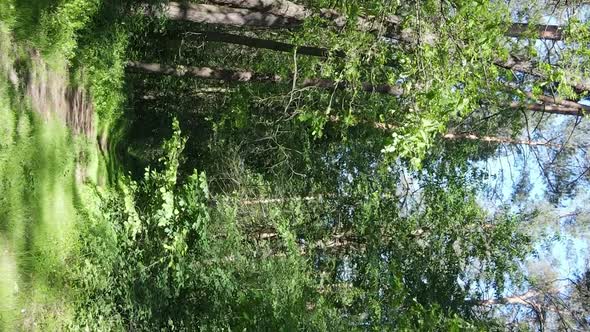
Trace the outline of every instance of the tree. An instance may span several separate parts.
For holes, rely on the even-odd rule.
[[[310,86],[318,86],[330,89],[336,87],[340,88],[349,87],[353,90],[359,89],[369,92],[382,92],[391,93],[399,97],[402,92],[408,95],[403,98],[409,100],[414,100],[414,108],[426,108],[431,115],[424,115],[424,110],[421,110],[419,115],[406,116],[400,121],[405,122],[414,123],[404,130],[399,129],[398,133],[402,139],[395,139],[392,145],[387,147],[386,151],[400,150],[403,155],[411,156],[415,161],[419,160],[413,155],[422,155],[426,152],[424,147],[416,148],[418,146],[429,146],[432,141],[432,137],[438,133],[443,133],[442,130],[451,118],[441,109],[437,115],[433,115],[434,109],[438,108],[442,105],[455,104],[454,108],[462,108],[464,113],[468,113],[482,106],[478,96],[465,97],[469,93],[475,93],[475,95],[494,95],[501,87],[491,87],[489,79],[485,82],[473,82],[473,86],[468,89],[462,88],[462,96],[454,95],[451,100],[443,101],[439,106],[438,101],[433,104],[433,98],[428,98],[428,101],[424,101],[422,106],[416,104],[415,100],[420,100],[427,96],[445,95],[444,89],[453,89],[454,85],[464,86],[466,82],[445,82],[449,85],[441,90],[437,87],[432,86],[432,81],[423,76],[418,76],[406,79],[403,85],[411,85],[411,89],[384,84],[376,82],[372,79],[368,81],[359,80],[357,76],[349,80],[344,80],[340,78],[331,79],[312,77],[308,75],[304,75],[303,81],[303,88]],[[535,101],[537,94],[525,92],[526,98],[522,98],[523,92],[517,91],[502,91],[502,102],[508,104],[512,107],[516,108],[520,107],[521,103],[528,109],[559,114],[567,114],[576,115],[583,114],[584,106],[579,104],[558,98],[553,100],[553,102],[549,102],[550,98],[542,95],[538,97],[545,102],[542,104],[528,103],[531,96]],[[240,11],[244,10],[254,14],[259,9],[257,13],[261,15],[270,15],[269,18],[277,16],[292,19],[294,22],[303,18],[307,20],[314,16],[311,12],[301,6],[288,2],[270,2],[265,4],[262,10],[258,3],[245,1],[235,2],[223,2],[224,5],[230,5],[230,7],[218,7],[219,10],[223,9],[228,13],[234,10]],[[282,51],[293,51],[296,49],[294,44],[258,38],[234,35],[226,33],[205,31],[200,34],[211,40],[221,41],[250,46],[259,47]],[[491,63],[502,68],[510,70],[516,70],[529,76],[534,76],[543,79],[548,78],[547,74],[541,70],[537,70],[535,62],[527,59],[521,60],[521,56],[510,55],[507,60],[503,60],[504,55],[499,52],[484,60],[482,68],[487,67]],[[165,7],[164,12],[170,14],[169,17],[175,20],[185,20],[204,23],[217,23],[227,25],[223,22],[216,22],[204,20],[200,18],[196,21],[191,18],[192,12],[199,17],[204,15],[212,20],[214,20],[215,15],[206,16],[205,6],[210,5],[183,5],[172,3]],[[374,48],[378,45],[383,48],[384,55],[397,54],[393,57],[401,58],[410,56],[413,57],[412,52],[412,48],[404,48],[403,44],[398,50],[397,45],[389,44],[380,45],[379,41],[368,39],[369,43],[362,47]],[[321,47],[301,46],[303,54],[324,56],[328,55],[328,59],[333,54],[338,58],[346,56],[350,61],[351,55],[341,49],[336,49],[332,52],[329,51],[331,47]],[[379,69],[376,70],[372,64],[370,68],[364,69],[356,66],[353,70],[345,71],[350,73],[357,72],[362,76],[362,72],[372,73],[370,77],[382,76],[384,79],[393,75]],[[465,61],[460,59],[461,55],[454,59],[449,58],[448,64],[442,64],[442,68],[446,67],[453,68],[453,74],[448,73],[443,69],[439,76],[444,77],[456,75],[457,71],[462,71],[455,65],[448,66],[449,63]],[[329,16],[340,15],[337,22],[345,22],[342,15],[332,11],[324,10],[320,10],[319,20],[325,20]],[[367,24],[370,25],[370,19],[362,18],[360,32],[364,31],[370,33],[378,29],[368,28]],[[494,31],[494,37],[487,31],[491,43],[499,43],[498,35],[503,33],[500,26],[498,30]],[[422,128],[421,132],[426,133],[425,135],[417,135],[422,139],[409,139],[409,135],[414,135],[419,122]],[[444,21],[450,26],[454,24],[464,24],[455,14],[452,19]],[[394,20],[391,15],[384,14],[388,22],[401,21],[398,15]],[[460,45],[463,50],[470,41],[468,35],[467,39],[462,40]],[[514,35],[514,30],[523,29],[524,25],[518,23],[510,34]],[[332,32],[328,29],[324,29],[323,33],[328,32],[343,36],[339,31]],[[467,104],[462,104],[457,100],[450,101],[454,98],[458,98],[463,100]],[[482,71],[474,67],[466,71],[473,72]],[[454,55],[458,53],[446,49],[445,53]],[[290,72],[286,76],[293,77],[299,74]],[[315,122],[324,123],[329,120],[324,118]],[[424,120],[433,124],[430,126],[424,126]],[[432,66],[436,61],[425,60]],[[492,89],[484,93],[484,86]],[[311,61],[311,65],[316,65],[319,61]],[[481,17],[483,21],[489,20],[489,17]],[[452,41],[458,37],[449,35]],[[404,72],[393,69],[394,77],[396,72]],[[579,83],[575,83],[574,88],[579,88]],[[522,100],[521,102],[514,102],[515,98]],[[360,119],[360,122],[371,121],[371,120]],[[497,14],[500,10],[497,8],[493,8]],[[296,80],[291,80],[294,88]],[[465,7],[466,12],[471,10],[471,8]],[[241,22],[247,25],[248,19]],[[375,76],[375,72],[381,72],[380,75]],[[486,35],[486,32],[480,32],[480,35]],[[307,67],[304,65],[298,64],[298,67]],[[434,43],[435,48],[441,46]],[[501,71],[493,71],[503,75]],[[274,18],[268,21],[274,23]],[[466,54],[464,50],[459,54]],[[324,62],[327,60],[320,60],[319,63]],[[382,63],[377,63],[374,65],[382,65]],[[488,71],[491,69],[483,69],[483,71]],[[335,62],[340,62],[340,60],[335,59]],[[171,9],[174,13],[168,13]],[[534,29],[540,30],[540,26]],[[333,105],[327,105],[330,109]],[[403,109],[409,106],[403,105]],[[554,31],[560,30],[555,27]],[[443,99],[450,97],[446,95]],[[319,66],[326,66],[324,63]],[[349,66],[349,62],[344,66]],[[400,104],[405,104],[402,100]],[[425,79],[426,78],[425,82],[420,82]],[[416,96],[422,96],[417,99]],[[319,132],[318,129],[313,132]]]
[[[100,239],[89,237],[88,247],[111,246],[118,248],[118,256],[112,257],[89,251],[79,273],[106,273],[106,283],[85,285],[93,301],[80,304],[94,308],[88,312],[104,313],[117,309],[112,328],[124,322],[129,326],[159,328],[174,326],[181,329],[196,325],[203,329],[228,328],[310,328],[324,330],[345,328],[354,329],[441,328],[455,324],[473,329],[483,322],[474,320],[469,313],[472,305],[466,298],[472,285],[488,281],[500,290],[515,260],[527,251],[529,239],[513,232],[517,222],[509,216],[495,219],[493,228],[481,226],[489,221],[476,203],[468,186],[457,178],[444,189],[429,180],[422,194],[423,202],[413,206],[406,216],[400,214],[398,196],[388,194],[397,180],[383,170],[374,170],[373,178],[361,174],[342,188],[340,196],[321,201],[311,200],[294,200],[271,204],[244,204],[231,196],[217,196],[213,205],[204,173],[195,173],[183,183],[178,182],[178,165],[184,143],[176,123],[173,137],[165,143],[166,156],[161,171],[148,169],[142,182],[127,181],[120,190],[105,198],[103,208],[111,229],[111,236]],[[489,266],[476,273],[468,272],[473,260]],[[273,229],[273,233],[260,233],[260,229]],[[261,180],[245,179],[263,184]]]
[[[198,137],[179,172],[181,178],[191,173],[191,165],[207,171],[213,199],[205,205],[210,215],[221,216],[207,232],[208,242],[226,241],[232,245],[207,256],[190,259],[229,278],[230,282],[220,288],[204,276],[203,288],[191,288],[187,293],[214,294],[202,298],[225,299],[206,313],[229,328],[255,327],[263,316],[272,317],[266,326],[272,328],[284,323],[317,327],[335,318],[349,328],[421,328],[412,323],[421,319],[432,325],[438,316],[447,324],[461,324],[465,327],[490,326],[493,316],[480,315],[480,305],[492,291],[500,298],[509,282],[518,284],[518,264],[530,248],[529,239],[517,229],[522,216],[505,212],[492,217],[485,214],[474,197],[479,174],[469,171],[468,161],[492,155],[495,149],[474,142],[533,143],[533,137],[515,138],[530,114],[518,111],[528,109],[580,116],[585,108],[568,95],[539,91],[541,85],[550,80],[572,81],[550,75],[556,67],[541,68],[517,43],[507,38],[505,12],[491,4],[425,1],[418,9],[405,5],[385,9],[368,0],[362,7],[339,8],[339,12],[314,10],[299,12],[293,3],[279,2],[290,16],[281,15],[274,6],[265,5],[265,11],[244,1],[206,11],[209,5],[169,5],[163,9],[172,20],[158,26],[158,32],[135,37],[131,44],[139,50],[128,58],[128,77],[138,88],[134,95],[166,98],[157,103],[139,97],[132,100],[137,121],[162,136],[167,132],[158,128],[168,117],[179,116],[182,128]],[[381,38],[371,15],[378,17],[406,17],[406,43]],[[170,48],[157,47],[165,37],[197,30],[190,38],[175,38]],[[223,302],[238,283],[244,285],[239,304]],[[221,314],[223,306],[249,317],[228,319]],[[416,185],[401,186],[401,174],[411,173]],[[438,32],[432,43],[425,39],[434,31]],[[280,296],[282,286],[293,292]],[[212,88],[223,93],[202,93]]]

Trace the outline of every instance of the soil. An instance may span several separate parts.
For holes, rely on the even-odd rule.
[[[57,71],[50,68],[42,59],[38,53],[32,51],[31,58],[34,69],[29,72],[24,83],[26,93],[32,104],[33,110],[46,117],[53,113],[63,120],[73,133],[91,138],[95,136],[95,130],[93,120],[93,107],[89,97],[84,89],[80,87],[71,87],[66,76],[67,70],[65,69]],[[18,82],[18,78],[14,78],[13,82]]]

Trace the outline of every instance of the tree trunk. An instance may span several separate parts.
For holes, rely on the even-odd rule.
[[[225,7],[212,5],[200,4],[187,4],[183,3],[169,2],[164,8],[164,12],[165,16],[172,20],[180,20],[198,23],[215,24],[228,25],[241,27],[245,26],[279,28],[288,28],[299,24],[299,21],[291,18],[253,11],[246,9]]]
[[[297,24],[302,25],[304,20],[314,15],[318,16],[332,22],[334,26],[341,28],[346,25],[347,19],[345,16],[332,9],[320,9],[318,13],[315,13],[301,5],[285,0],[210,0],[209,2],[214,4],[236,8],[242,8],[287,18],[297,21]],[[357,17],[357,29],[368,32],[371,31],[383,31],[393,28],[398,29],[399,25],[402,21],[399,17],[391,15],[386,20],[386,24],[379,22],[373,17],[368,18],[362,17]]]
[[[551,40],[560,41],[558,40],[563,40],[563,27],[556,25],[545,25],[541,24],[532,26],[526,23],[512,23],[505,35],[511,37],[520,38],[526,35],[530,30],[534,31],[538,39]]]
[[[129,71],[163,75],[197,77],[197,78],[221,80],[231,82],[254,82],[269,83],[290,82],[292,79],[283,79],[280,75],[257,73],[252,71],[240,70],[217,69],[206,67],[178,67],[165,65],[154,63],[144,63],[133,61],[128,61],[126,68]],[[326,79],[305,79],[301,81],[301,86],[306,87],[315,87],[332,90],[337,89],[346,89],[352,86],[346,82],[336,82]],[[398,87],[385,84],[379,85],[375,85],[367,83],[362,83],[360,88],[364,91],[370,93],[376,92],[400,97],[403,93],[403,89]]]
[[[499,60],[499,59],[494,61],[494,64],[499,67],[509,70],[511,70],[523,73],[540,78],[544,79],[548,79],[548,76],[544,73],[536,69],[536,66],[534,62],[529,60],[521,60],[514,56],[510,56],[507,61]],[[590,81],[586,80],[579,82],[570,80],[563,83],[571,86],[574,91],[579,94],[586,92],[590,92]]]
[[[267,49],[280,52],[293,52],[296,48],[298,53],[306,55],[322,57],[327,57],[331,54],[329,50],[321,47],[299,46],[291,44],[269,40],[227,33],[208,31],[194,33],[201,36],[206,40],[214,42],[220,42],[246,46],[249,47]],[[511,55],[506,61],[498,59],[493,62],[497,66],[506,69],[524,73],[546,79],[546,75],[536,69],[534,62],[527,60],[521,60]],[[590,84],[578,83],[575,84],[567,83],[571,84],[573,89],[579,93],[586,91],[590,91]],[[575,102],[569,101],[568,106],[574,108],[589,109]],[[332,52],[333,56],[344,58],[347,55],[341,51]],[[387,66],[394,66],[394,63],[386,63]],[[563,104],[568,102],[564,100]]]
[[[473,305],[488,305],[509,304],[513,304],[530,305],[532,302],[529,300],[541,294],[535,291],[530,291],[523,294],[500,298],[499,299],[477,300],[467,300],[466,302]]]
[[[551,104],[540,103],[524,104],[520,102],[513,102],[509,104],[509,107],[515,109],[519,109],[523,108],[531,111],[551,114],[555,114],[575,116],[583,116],[585,111],[586,106],[576,103],[580,106],[576,108],[567,106]]]
[[[285,0],[210,0],[219,5],[189,4],[170,2],[164,7],[164,13],[169,19],[178,20],[184,20],[198,23],[217,24],[240,26],[287,28],[301,26],[304,19],[314,14],[302,6]],[[402,18],[391,14],[382,23],[372,17],[365,18],[361,17],[357,18],[357,28],[362,31],[383,31],[385,37],[401,40],[415,42],[415,38],[409,34],[400,33]],[[558,40],[563,40],[562,27],[553,25],[534,25],[531,30],[537,31],[537,38],[541,39]],[[342,27],[346,25],[347,18],[336,11],[329,9],[321,9],[317,15],[330,21],[337,27]],[[523,37],[530,28],[528,23],[512,23],[505,35],[512,37]],[[424,39],[433,40],[437,37],[432,36]]]
[[[269,40],[220,32],[205,31],[193,33],[202,37],[207,41],[228,43],[250,47],[257,48],[267,49],[280,52],[292,52],[296,49],[299,54],[321,57],[328,57],[330,54],[329,50],[321,47],[299,46],[291,44]],[[497,59],[494,64],[499,67],[524,73],[543,78],[546,76],[536,69],[533,62],[526,60],[521,60],[511,56],[507,61]],[[561,99],[561,102],[553,102],[572,108],[576,108],[590,110],[590,107],[586,107],[578,103]],[[590,91],[590,86],[573,84],[572,86],[577,92]],[[338,57],[343,58],[347,55],[341,51],[335,51],[331,55]],[[385,65],[393,67],[394,63],[390,62]]]
[[[507,92],[512,92],[515,90],[525,95],[529,98],[530,102],[538,104],[551,105],[555,108],[555,106],[561,106],[561,111],[569,114],[582,116],[586,114],[585,113],[590,111],[590,106],[574,101],[562,98],[558,96],[542,95],[538,96],[529,91],[522,91],[518,85],[514,83],[505,83],[506,87],[508,88]]]
[[[209,0],[210,3],[237,8],[248,9],[271,14],[297,20],[303,20],[313,15],[313,12],[301,5],[285,0]],[[526,23],[512,23],[505,34],[506,36],[518,38],[525,36],[531,31],[535,32],[537,39],[554,40],[563,40],[563,27],[555,25],[545,25],[541,24],[532,26]],[[396,15],[390,15],[385,18],[384,24],[377,21],[376,17],[357,17],[357,28],[364,31],[384,30],[389,32],[394,31],[399,31],[403,19]],[[343,27],[346,23],[346,17],[334,10],[328,9],[319,9],[319,16],[332,21],[336,26]]]
[[[307,10],[304,6],[289,1],[281,0],[209,0],[208,2],[219,5],[227,6],[231,7],[248,9],[268,13],[275,15],[293,18],[299,20],[303,20],[311,15],[311,11]]]
[[[181,20],[199,23],[216,24],[237,26],[241,27],[246,26],[284,28],[294,27],[301,24],[300,20],[290,17],[286,17],[264,12],[258,12],[247,9],[198,4],[181,4],[174,2],[170,2],[164,9],[164,13],[169,19],[176,20]],[[507,69],[521,72],[546,79],[545,75],[534,68],[534,64],[530,61],[517,60],[516,57],[511,56],[507,61],[497,60],[493,62],[498,66]],[[396,33],[385,36],[392,38],[401,40],[408,43],[417,43],[434,39],[437,37],[423,37],[423,40],[417,40],[413,33],[402,33]],[[567,82],[577,93],[590,92],[590,82],[583,81],[581,82]],[[321,54],[327,52],[323,49],[310,47],[309,52]],[[226,2],[251,3],[255,0],[220,0]],[[335,14],[334,20],[339,21],[344,17],[330,12],[333,18]],[[537,30],[550,31],[549,26],[539,26]],[[363,30],[372,30],[373,28],[371,24],[364,26]],[[281,46],[275,45],[272,47],[288,49],[287,44]],[[523,28],[523,24],[519,24],[515,31]],[[327,10],[323,16],[329,15]],[[560,30],[556,26],[554,29]]]
[[[292,82],[291,78],[285,79],[278,75],[271,74],[257,73],[252,71],[240,70],[218,69],[206,67],[193,67],[171,66],[154,63],[145,63],[129,61],[126,67],[128,71],[132,71],[164,75],[198,77],[198,78],[220,80],[231,82],[256,82],[269,83]],[[576,116],[582,116],[586,106],[575,103],[580,107],[576,108],[560,105],[532,103],[534,104],[523,104],[519,102],[514,102],[509,105],[510,108],[524,108],[532,111],[556,114]],[[345,89],[350,87],[350,83],[342,82],[337,83],[327,79],[317,79],[311,78],[302,80],[300,84],[304,87],[316,87],[330,90],[337,89]],[[387,94],[394,96],[402,96],[404,92],[402,88],[386,84],[376,85],[368,83],[361,83],[361,89],[366,92]],[[392,129],[390,124],[375,123],[374,127],[380,129]]]
[[[540,95],[542,96],[536,96],[528,91],[527,96],[533,100],[537,100],[542,102],[545,104],[553,104],[562,106],[571,110],[578,110],[580,114],[578,115],[585,115],[582,113],[590,111],[590,106],[579,103],[569,100],[558,97],[552,96]]]
[[[506,61],[499,59],[494,60],[494,65],[504,69],[511,70],[524,73],[535,76],[540,76],[544,74],[535,69],[535,65],[532,61],[528,60],[521,60],[514,56],[510,56]]]
[[[502,137],[482,136],[478,136],[474,134],[458,134],[448,133],[443,136],[444,139],[453,140],[457,139],[472,140],[480,141],[484,142],[497,143],[518,145],[539,146],[544,146],[558,148],[563,147],[559,144],[548,142],[543,142],[527,140],[517,140],[509,138]]]
[[[200,32],[190,33],[201,37],[206,41],[227,43],[262,49],[267,49],[280,52],[293,52],[296,48],[298,54],[320,57],[328,57],[331,52],[327,49],[318,47],[298,46],[291,44],[264,39],[248,37],[246,36],[220,32],[210,31],[204,31]],[[345,53],[341,51],[331,53],[333,55],[339,57],[345,57]]]
[[[282,77],[270,74],[262,74],[250,71],[237,70],[219,69],[204,67],[195,67],[171,66],[154,63],[144,63],[133,61],[129,61],[126,66],[127,70],[155,74],[177,76],[181,77],[184,76],[227,81],[250,82],[282,82]]]
[[[254,205],[277,204],[282,204],[290,202],[306,202],[321,201],[324,196],[322,195],[318,195],[316,196],[293,197],[283,198],[274,198],[252,199],[245,199],[239,201],[240,205],[247,206]]]
[[[505,137],[483,136],[479,136],[475,134],[469,133],[460,134],[454,133],[445,133],[442,137],[447,140],[455,140],[459,139],[466,140],[474,140],[483,142],[494,143],[499,143],[517,145],[542,146],[561,148],[561,145],[549,142],[544,142],[525,140],[517,140]],[[392,131],[399,127],[392,124],[380,122],[370,122],[370,124],[373,128],[384,131]],[[331,116],[330,119],[331,122],[338,122],[341,120],[336,116]]]
[[[558,148],[563,147],[559,144],[549,142],[545,142],[526,140],[518,140],[510,138],[505,137],[485,136],[479,136],[475,134],[469,133],[457,134],[459,133],[445,133],[442,137],[447,140],[473,140],[483,142],[508,144],[517,145],[540,146],[544,146]],[[377,129],[387,131],[391,131],[398,127],[396,125],[378,122],[373,122],[372,126]],[[334,121],[338,121],[336,117],[332,117],[331,120]]]

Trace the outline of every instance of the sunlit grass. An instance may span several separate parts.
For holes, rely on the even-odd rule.
[[[93,16],[99,9],[101,0],[1,0],[0,5],[0,21],[9,27],[16,42],[33,47],[41,52],[46,60],[52,67],[59,68],[62,63],[70,61],[74,57],[77,44],[76,35],[78,31],[86,26]]]
[[[75,273],[84,260],[79,254],[81,250],[80,232],[94,222],[94,210],[98,201],[96,185],[110,185],[118,168],[114,149],[120,134],[119,125],[124,97],[122,90],[124,71],[124,55],[127,45],[126,29],[110,21],[110,8],[100,8],[101,0],[0,0],[0,331],[30,330],[55,331],[74,326],[76,299],[85,295],[78,294],[73,284],[79,276],[83,282],[102,282]],[[72,88],[83,87],[92,97],[95,113],[96,136],[74,135],[64,122],[62,110],[40,107],[42,100],[33,103],[26,86],[32,86],[28,78],[36,84],[65,84]],[[91,19],[100,9],[103,17],[95,22]],[[52,75],[60,78],[60,82],[52,82]],[[102,141],[102,151],[97,143]],[[97,322],[105,318],[97,317]]]
[[[2,276],[1,291],[4,305],[0,313],[5,331],[14,330],[18,325],[43,324],[43,318],[67,311],[62,306],[55,307],[55,303],[65,303],[61,285],[62,273],[67,270],[66,260],[73,237],[72,230],[78,216],[73,202],[76,194],[75,173],[75,145],[66,127],[55,119],[44,119],[29,110],[24,99],[16,99],[10,95],[4,80],[1,94],[0,118],[2,138],[0,152],[0,191],[2,195],[0,202],[0,246],[2,250]]]
[[[6,34],[8,29],[4,26],[0,31],[0,128],[0,222],[0,331],[10,331],[23,329],[58,330],[71,319],[66,282],[66,275],[71,267],[68,261],[76,240],[75,226],[85,221],[81,212],[84,208],[78,196],[84,185],[79,176],[80,168],[90,166],[97,173],[97,150],[86,138],[73,136],[63,121],[56,116],[56,110],[32,110],[31,103],[22,85],[16,85],[9,79],[18,53],[12,47]],[[22,61],[20,71],[33,71],[39,70],[26,61]],[[86,181],[96,181],[96,176],[90,175]]]

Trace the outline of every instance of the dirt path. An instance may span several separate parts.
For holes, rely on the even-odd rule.
[[[32,52],[16,61],[18,52],[11,52],[10,44],[0,31],[0,305],[0,331],[38,330],[43,331],[62,330],[56,326],[68,320],[68,294],[60,283],[69,269],[67,263],[76,242],[76,224],[84,222],[77,201],[87,177],[87,151],[97,142],[94,138],[93,110],[85,90],[70,87],[66,68],[51,68],[39,55]],[[89,137],[88,142],[82,140],[83,136]]]
[[[95,136],[95,130],[93,120],[93,109],[92,104],[84,89],[79,87],[75,88],[69,86],[67,76],[66,78],[67,69],[53,70],[44,62],[38,53],[31,52],[32,69],[28,74],[24,83],[26,94],[30,98],[33,110],[46,117],[53,113],[63,120],[74,133],[79,135],[81,134],[91,138]]]
[[[94,140],[95,136],[94,111],[92,103],[85,89],[80,87],[73,87],[69,84],[68,71],[65,65],[60,68],[52,68],[44,61],[39,53],[35,51],[29,51],[30,56],[25,67],[26,71],[18,74],[14,67],[18,68],[18,64],[5,68],[10,82],[25,95],[25,100],[30,101],[32,110],[40,115],[44,119],[56,118],[60,120],[77,136],[83,136],[90,140]],[[75,177],[80,184],[87,179],[87,168],[84,164],[85,157],[79,154],[76,164]]]

